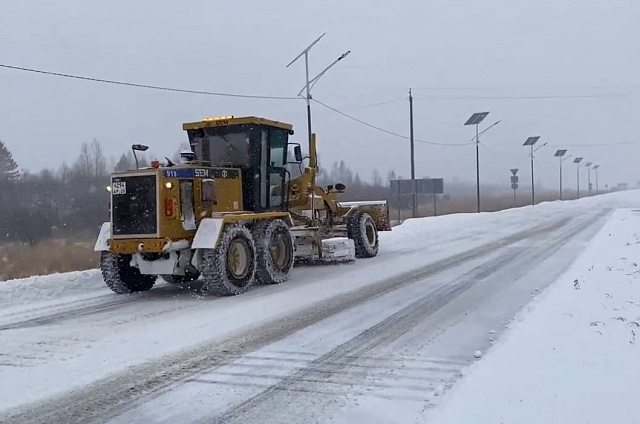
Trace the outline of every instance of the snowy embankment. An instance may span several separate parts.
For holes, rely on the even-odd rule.
[[[439,424],[469,422],[479,423],[640,423],[640,404],[638,400],[640,386],[640,210],[622,209],[617,211],[570,269],[515,320],[510,329],[488,355],[467,370],[467,376],[445,396],[442,408],[434,411],[433,421]]]

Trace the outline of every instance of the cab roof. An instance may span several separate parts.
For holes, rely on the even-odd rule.
[[[201,121],[186,123],[183,124],[183,130],[193,130],[216,127],[223,127],[246,124],[253,124],[270,126],[287,130],[290,131],[294,127],[290,124],[253,116],[242,117],[222,116],[223,117],[205,118]]]

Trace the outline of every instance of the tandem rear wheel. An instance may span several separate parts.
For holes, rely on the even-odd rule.
[[[200,249],[198,253],[201,271],[201,277],[208,292],[215,295],[227,296],[240,294],[244,292],[255,282],[262,284],[277,284],[288,280],[294,259],[294,243],[287,224],[282,219],[257,222],[253,227],[252,231],[240,224],[234,224],[226,226],[219,238],[217,247],[213,249]]]

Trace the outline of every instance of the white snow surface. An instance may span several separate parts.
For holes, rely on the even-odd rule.
[[[248,411],[238,409],[228,422],[278,422],[288,416],[288,421],[323,422],[423,422],[428,418],[450,422],[500,422],[500,410],[512,411],[503,422],[587,422],[567,416],[587,400],[599,404],[592,384],[602,384],[601,405],[614,405],[610,417],[623,417],[619,420],[589,422],[624,422],[621,400],[635,393],[630,383],[637,378],[637,366],[626,369],[626,382],[619,375],[631,357],[640,358],[630,334],[640,313],[638,293],[632,294],[637,248],[634,235],[640,219],[631,208],[640,207],[640,191],[627,191],[572,201],[554,202],[491,213],[452,215],[409,220],[389,232],[381,232],[379,256],[350,264],[294,268],[290,282],[275,286],[259,286],[240,296],[224,298],[203,297],[191,288],[159,283],[149,292],[120,296],[106,288],[98,270],[94,270],[0,282],[0,422],[6,410],[37,411],[70,392],[81,393],[89,384],[108,380],[165,359],[193,355],[198,346],[208,346],[259,329],[261,324],[281,319],[302,320],[311,312],[390,281],[400,286],[375,295],[240,357],[230,364],[173,385],[123,412],[119,422],[207,422],[274,385],[308,384],[296,391],[280,390]],[[510,330],[504,342],[504,325],[536,295],[544,298]],[[356,365],[324,376],[322,355],[335,356],[336,348],[342,363]],[[565,402],[555,399],[555,416],[545,415],[552,385],[561,400],[575,389],[576,397]],[[511,360],[499,359],[520,334],[529,331],[527,346],[507,355]],[[513,404],[518,392],[532,395],[527,411]],[[438,264],[475,249],[482,253],[445,266]],[[594,242],[590,241],[607,216],[620,207],[628,209],[616,212]],[[431,299],[443,291],[448,296],[446,305],[435,308]],[[430,265],[443,268],[406,282]],[[564,272],[587,245],[588,249],[569,272]],[[472,363],[470,377],[459,381],[460,374]],[[530,263],[527,255],[538,255],[540,263]],[[527,237],[499,243],[524,232]],[[432,408],[448,398],[446,409]],[[291,382],[291,373],[308,373]],[[615,378],[619,385],[604,382],[605,378]],[[475,351],[482,351],[482,359],[474,359]],[[556,250],[545,255],[546,245]],[[368,340],[377,331],[380,339]],[[527,377],[540,379],[526,384]],[[577,277],[580,290],[572,285]],[[544,289],[560,277],[550,290]]]
[[[465,378],[449,393],[441,408],[434,411],[433,422],[440,424],[471,422],[478,424],[491,423],[640,423],[640,275],[640,210],[619,209],[591,242],[588,248],[563,276],[519,315],[499,344],[481,361],[470,367]]]

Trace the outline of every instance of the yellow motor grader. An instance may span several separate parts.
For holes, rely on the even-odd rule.
[[[303,159],[301,145],[288,141],[294,130],[290,124],[257,117],[238,117],[226,116],[182,124],[188,135],[191,150],[181,153],[181,164],[152,162],[151,167],[112,174],[109,188],[111,199],[110,221],[103,224],[94,250],[101,252],[101,271],[107,285],[117,294],[148,290],[153,286],[158,276],[173,284],[202,279],[205,290],[218,295],[235,295],[243,292],[254,283],[275,284],[286,281],[295,262],[340,262],[375,256],[378,251],[378,231],[390,230],[387,201],[341,203],[336,200],[336,194],[344,192],[345,186],[340,183],[323,188],[316,186],[317,162],[315,135],[309,139],[309,156]],[[300,164],[308,158],[308,165],[293,179],[287,168],[288,163]],[[134,145],[133,150],[146,150],[146,146]],[[293,146],[293,158],[289,158],[289,147]]]

